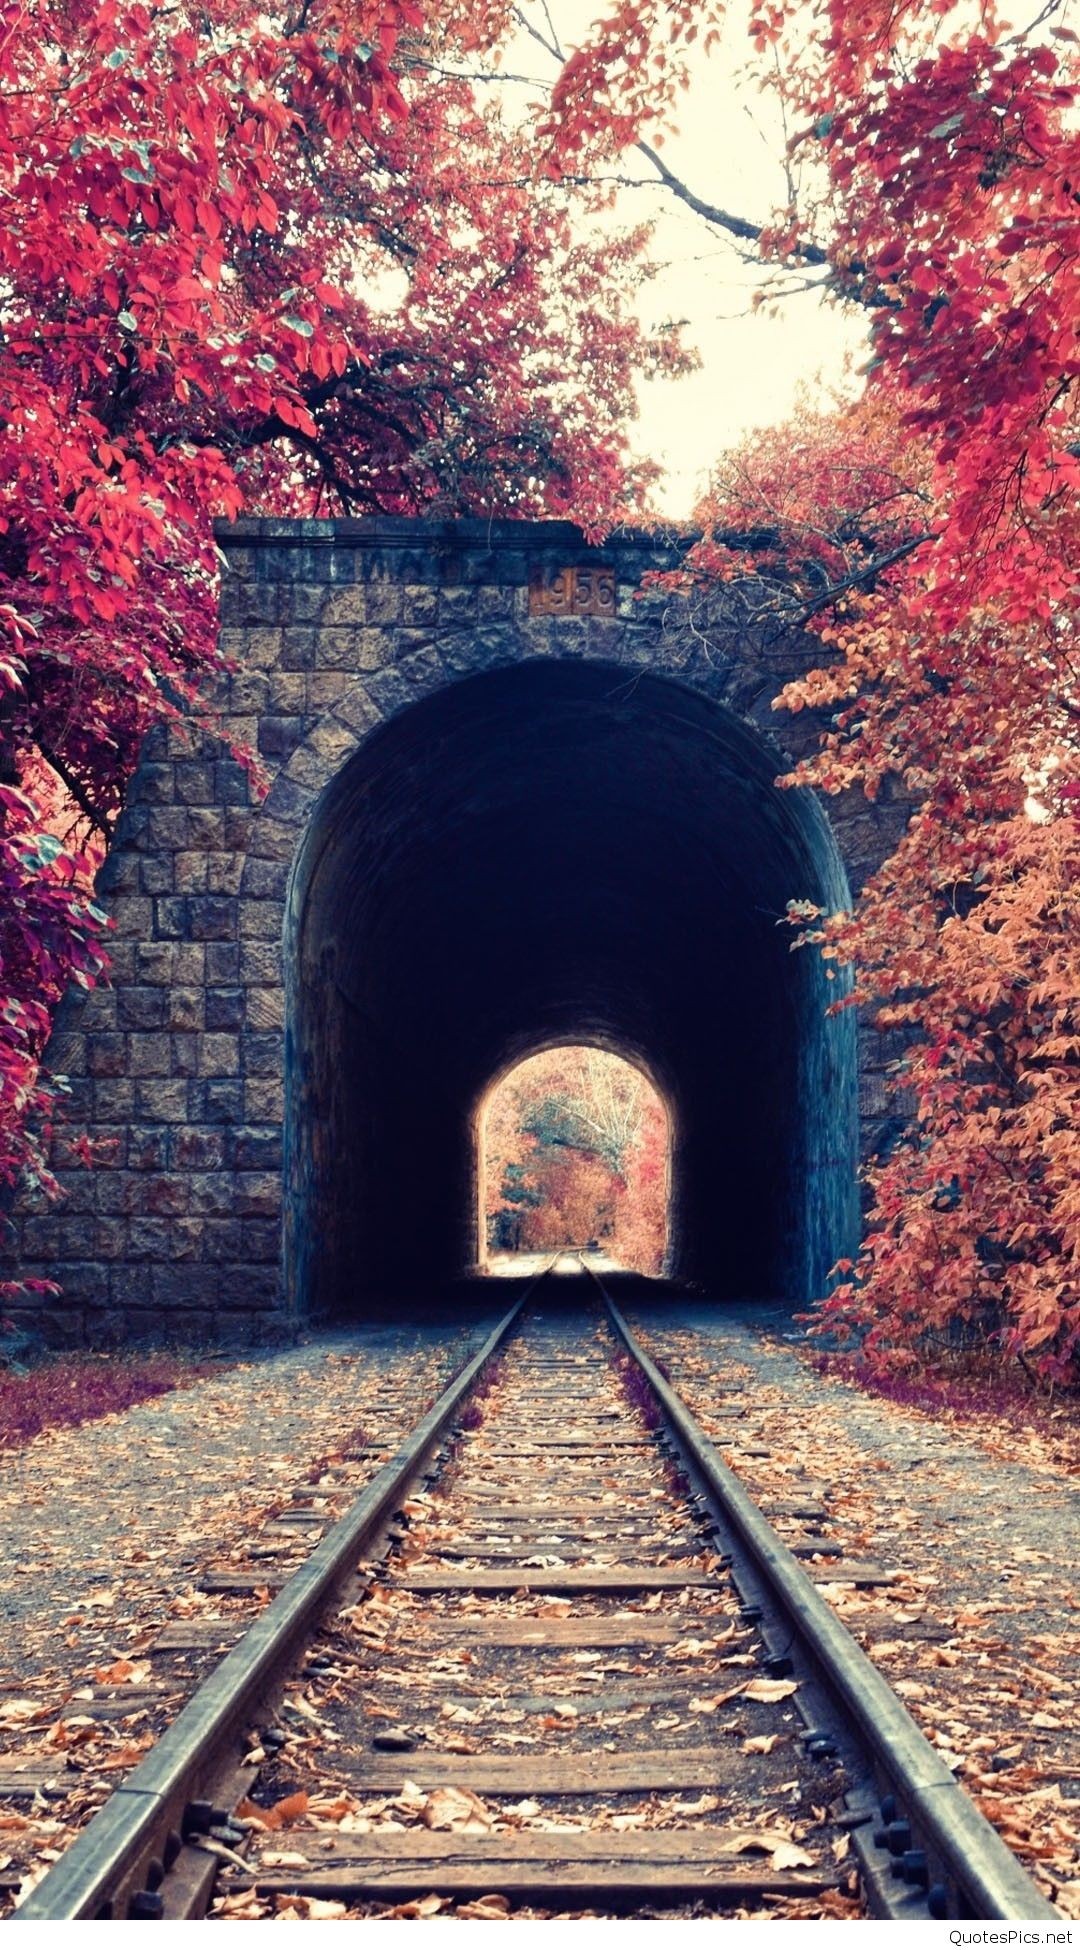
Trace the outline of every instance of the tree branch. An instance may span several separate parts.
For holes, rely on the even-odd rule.
[[[743,241],[759,243],[764,227],[725,210],[702,199],[669,168],[652,145],[640,138],[634,146],[650,163],[656,171],[659,181],[679,200],[698,216]],[[816,245],[806,244],[797,247],[796,253],[803,262],[818,266],[828,266],[828,254]]]
[[[654,147],[642,137],[633,146],[652,166],[660,183],[695,214],[741,241],[759,244],[764,227],[730,212],[701,198],[667,166]],[[528,17],[521,6],[514,7],[514,14],[523,30],[552,58],[565,65],[566,55],[552,26],[550,12],[545,4],[544,10],[549,26],[549,36],[545,35]],[[826,252],[816,245],[806,244],[798,247],[795,253],[802,262],[827,268],[830,261]]]
[[[800,626],[856,588],[864,587],[887,569],[909,556],[926,543],[937,538],[937,531],[927,531],[905,541],[886,553],[871,560],[839,582],[829,585],[821,597],[802,607],[793,621]]]
[[[57,775],[93,829],[97,831],[108,844],[113,839],[114,823],[96,809],[81,783],[59,754],[51,750],[43,741],[40,735],[34,734],[34,742],[45,761]]]

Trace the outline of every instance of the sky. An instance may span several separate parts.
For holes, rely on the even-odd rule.
[[[706,486],[715,457],[756,430],[788,419],[802,387],[821,394],[853,382],[844,375],[867,357],[864,319],[842,311],[816,292],[801,290],[766,308],[752,309],[753,294],[768,283],[768,274],[663,191],[648,188],[620,192],[618,216],[636,223],[646,214],[658,217],[650,253],[659,269],[640,294],[641,317],[649,326],[669,319],[687,320],[684,337],[702,358],[700,370],[684,379],[642,383],[636,446],[661,462],[666,475],[654,496],[661,512],[675,519],[687,518]],[[695,55],[690,88],[679,104],[677,130],[663,143],[663,161],[701,197],[760,222],[786,201],[783,134],[773,103],[740,68],[743,57],[742,31],[736,19],[724,46],[709,56]],[[550,14],[564,48],[582,40],[597,9],[593,0],[549,0]],[[555,73],[536,44],[522,34],[507,59],[536,75]],[[624,173],[649,176],[646,159],[630,155]],[[542,22],[543,0],[528,0],[527,12]]]

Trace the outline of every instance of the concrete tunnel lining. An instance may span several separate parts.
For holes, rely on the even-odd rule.
[[[822,1288],[831,1261],[850,1248],[855,1228],[856,1072],[853,1016],[826,1017],[835,990],[812,951],[793,954],[782,918],[791,897],[842,905],[847,882],[828,824],[813,795],[775,787],[783,756],[728,710],[675,681],[595,663],[552,660],[461,679],[373,731],[317,803],[293,872],[286,943],[287,1019],[286,1255],[302,1313],[355,1313],[387,1296],[436,1292],[476,1259],[475,1112],[494,1076],[549,1042],[591,1041],[639,1061],[669,1102],[674,1126],[669,1269],[718,1295],[809,1297]]]

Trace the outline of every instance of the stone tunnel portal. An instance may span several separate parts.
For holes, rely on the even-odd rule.
[[[812,1298],[857,1232],[855,1022],[825,1014],[836,991],[812,950],[793,953],[783,913],[790,897],[841,905],[847,884],[829,827],[813,795],[777,790],[778,752],[725,708],[670,679],[599,664],[552,660],[466,678],[415,704],[370,734],[318,801],[292,874],[286,933],[286,1271],[300,1313],[352,1313],[387,1296],[432,1293],[475,1261],[474,1126],[489,1081],[524,1054],[552,1041],[594,1043],[640,1061],[670,1103],[674,1133],[669,1256],[672,1274],[701,1281],[714,1296]]]

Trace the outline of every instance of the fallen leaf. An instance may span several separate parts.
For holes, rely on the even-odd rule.
[[[228,1894],[214,1904],[214,1914],[229,1917],[260,1919],[266,1914],[264,1908],[257,1898],[254,1891],[244,1890]]]
[[[509,1900],[503,1895],[493,1894],[459,1905],[456,1911],[457,1917],[480,1920],[506,1920],[510,1910]]]
[[[448,1830],[459,1832],[489,1831],[494,1825],[494,1817],[483,1801],[471,1791],[455,1786],[434,1788],[424,1799],[420,1812],[424,1825],[433,1831]]]
[[[255,1822],[263,1828],[271,1831],[279,1829],[298,1819],[308,1811],[309,1798],[306,1791],[300,1791],[280,1800],[269,1808],[263,1808],[246,1797],[237,1805],[236,1814],[242,1820]]]
[[[775,1702],[792,1696],[798,1689],[799,1682],[792,1679],[771,1679],[762,1677],[750,1681],[742,1690],[745,1697],[754,1700],[766,1702]]]
[[[434,1894],[429,1894],[422,1898],[413,1900],[393,1907],[386,1911],[387,1918],[420,1919],[436,1915],[447,1906],[447,1899]]]
[[[740,1696],[744,1690],[741,1685],[713,1696],[693,1696],[689,1703],[689,1710],[696,1714],[711,1714],[733,1699]]]
[[[740,1830],[724,1831],[723,1846],[725,1853],[761,1852],[770,1855],[791,1844],[791,1836],[779,1828],[757,1830]]]
[[[0,1723],[11,1724],[19,1724],[46,1710],[39,1701],[22,1697],[17,1697],[0,1704]]]
[[[814,1867],[814,1858],[799,1846],[791,1842],[783,1842],[771,1852],[770,1865],[776,1871],[800,1867]]]

